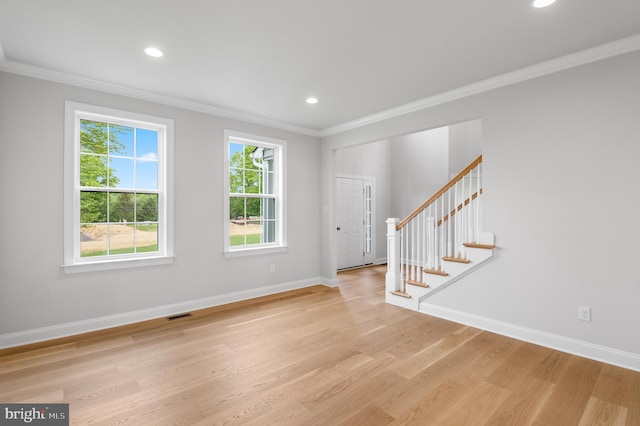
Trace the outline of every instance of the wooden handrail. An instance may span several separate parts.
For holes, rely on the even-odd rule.
[[[416,217],[425,209],[432,203],[445,193],[449,189],[455,185],[458,182],[479,164],[482,162],[482,155],[481,155],[469,165],[444,186],[435,194],[419,207],[410,214],[404,219],[396,226],[396,230],[400,230],[409,222]]]

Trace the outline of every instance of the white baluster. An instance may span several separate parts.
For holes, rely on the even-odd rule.
[[[404,261],[405,265],[405,271],[404,280],[408,279],[409,275],[408,274],[410,270],[408,269],[409,267],[409,246],[408,229],[408,225],[409,227],[408,223],[405,227],[406,228],[404,233],[405,241],[405,257]]]
[[[448,217],[447,232],[447,239],[446,256],[451,256],[452,246],[453,230],[452,223],[453,217],[450,216],[452,200],[453,192],[453,188],[448,189],[448,204],[446,213]]]
[[[420,222],[419,220],[421,232],[419,232],[419,236],[420,246],[421,247],[419,259],[420,260],[419,265],[420,278],[419,279],[422,283],[424,278],[423,273],[424,268],[426,263],[426,254],[427,250],[426,243],[426,236],[425,217],[427,213],[424,209],[420,216]]]
[[[412,262],[413,266],[412,271],[412,279],[415,281],[417,278],[417,274],[416,263],[417,259],[416,257],[418,248],[417,239],[417,223],[414,217],[412,221]]]
[[[481,224],[480,217],[480,212],[481,186],[481,163],[479,163],[477,167],[477,186],[476,190],[477,194],[476,204],[475,209],[476,207],[476,242],[480,244],[480,235],[481,231],[480,224]]]
[[[438,245],[439,241],[438,236],[437,215],[438,199],[436,199],[433,208],[433,212],[432,216],[434,224],[434,239],[433,250],[431,260],[431,268],[436,269],[438,261],[438,252],[439,254]]]
[[[433,227],[433,221],[434,216],[433,212],[436,208],[437,199],[435,203],[429,206],[428,217],[427,219],[429,222],[427,229],[428,229],[428,236],[427,240],[428,252],[427,264],[429,269],[434,269],[434,257],[436,252],[435,247],[433,244],[434,238],[434,234],[435,230]]]
[[[415,236],[416,240],[416,252],[415,256],[416,262],[416,280],[419,281],[420,277],[420,263],[421,247],[420,232],[421,226],[419,216],[414,219],[416,228]]]
[[[455,199],[453,212],[455,215],[453,235],[453,256],[457,258],[457,252],[459,233],[459,227],[458,223],[459,219],[459,215],[455,214],[457,211],[457,207],[459,204],[459,186],[457,181],[454,186],[455,188]]]
[[[473,227],[472,229],[473,221],[473,217],[472,213],[473,205],[472,206],[473,190],[472,174],[471,170],[468,176],[469,181],[468,188],[468,194],[469,194],[468,198],[469,202],[467,210],[467,214],[466,225],[467,233],[464,242],[469,242],[473,240]]]
[[[400,274],[402,278],[403,281],[404,279],[404,262],[405,264],[404,257],[405,256],[404,249],[404,241],[405,237],[404,236],[406,226],[400,229],[400,239],[399,243],[400,247],[400,259],[399,257],[400,265]]]

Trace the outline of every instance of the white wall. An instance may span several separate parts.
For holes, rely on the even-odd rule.
[[[392,193],[391,202],[391,217],[404,218],[421,205],[449,181],[449,126],[413,133],[392,138],[390,160],[392,165],[391,182]]]
[[[95,327],[104,326],[186,307],[219,302],[320,282],[319,221],[319,142],[316,138],[124,97],[0,72],[0,193],[3,197],[0,218],[0,346]],[[60,266],[63,261],[63,138],[64,104],[68,100],[99,105],[175,119],[175,246],[177,258],[173,265],[106,272],[65,275]],[[287,140],[288,158],[287,180],[289,249],[287,253],[228,259],[223,256],[223,198],[222,178],[223,129],[230,129]],[[269,273],[270,264],[276,264],[276,273]]]
[[[390,181],[390,140],[382,140],[337,151],[337,174],[345,175],[375,178],[375,252],[376,261],[385,262],[387,254],[386,227],[385,221],[390,215],[391,198]]]
[[[482,154],[482,120],[472,120],[465,122],[459,123],[449,126],[449,166],[450,178],[454,177]]]
[[[497,259],[432,298],[431,302],[443,308],[460,311],[471,315],[630,353],[640,357],[640,341],[637,337],[637,315],[640,296],[640,280],[636,265],[637,243],[640,239],[639,198],[624,196],[636,193],[640,175],[637,162],[640,157],[640,52],[634,52],[532,80],[512,85],[324,138],[322,142],[322,205],[330,211],[334,201],[330,183],[335,175],[334,150],[347,146],[474,119],[482,119],[482,149],[484,161],[484,229],[495,233],[499,249]],[[335,271],[332,235],[326,232],[332,225],[332,217],[322,214],[322,271],[327,276]],[[577,321],[578,305],[592,306],[592,323]]]

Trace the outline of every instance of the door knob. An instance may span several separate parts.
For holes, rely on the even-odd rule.
[[[341,229],[341,227],[337,227],[337,231],[340,231]]]

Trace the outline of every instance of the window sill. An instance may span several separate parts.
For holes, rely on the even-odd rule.
[[[173,263],[175,256],[160,256],[158,257],[145,257],[121,259],[113,259],[98,261],[93,261],[64,265],[61,266],[66,274],[88,272],[111,270],[139,267],[161,265]]]
[[[286,252],[288,250],[288,246],[272,246],[270,247],[263,247],[249,248],[230,250],[225,250],[223,255],[227,258],[258,255]]]

